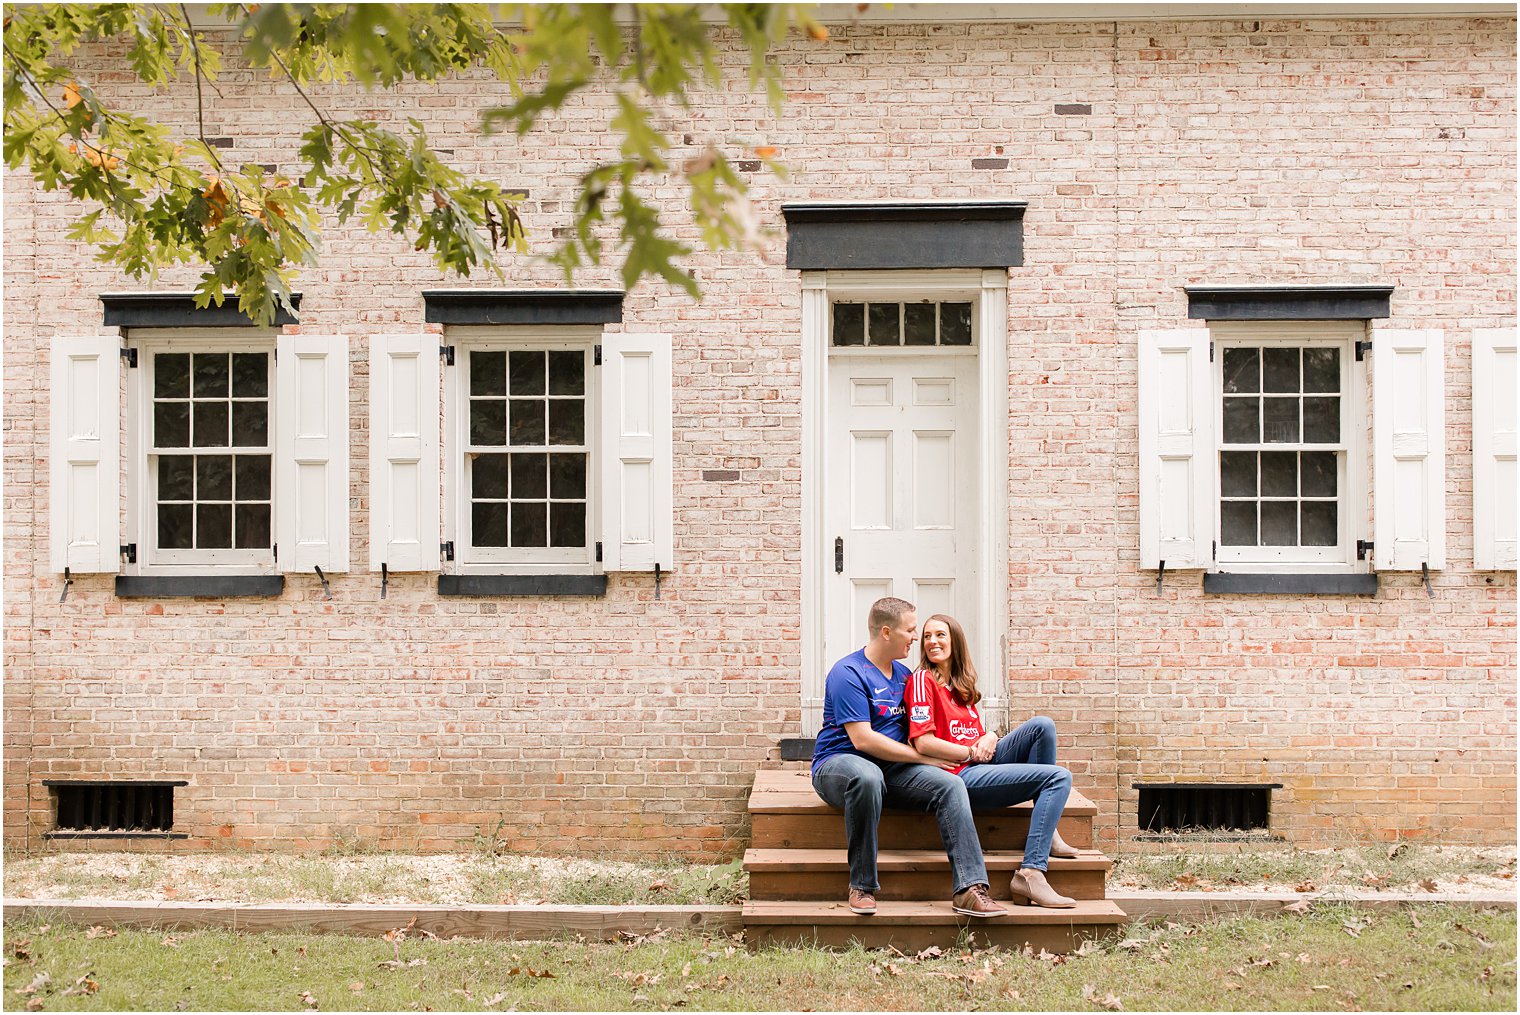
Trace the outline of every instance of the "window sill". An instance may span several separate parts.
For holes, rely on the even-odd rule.
[[[1283,595],[1324,594],[1331,595],[1375,595],[1378,590],[1378,577],[1376,573],[1354,574],[1304,573],[1240,573],[1210,572],[1203,575],[1203,592],[1208,594]]]
[[[209,598],[277,597],[282,594],[285,580],[283,575],[216,575],[170,576],[131,576],[123,575],[116,578],[115,595],[120,598],[182,598],[186,597]]]
[[[441,574],[438,581],[438,595],[449,597],[503,596],[555,596],[600,597],[606,595],[607,580],[605,575],[576,574],[527,574],[511,575]]]

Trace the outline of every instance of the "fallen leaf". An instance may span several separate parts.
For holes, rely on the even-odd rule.
[[[1294,891],[1301,893],[1313,892],[1317,890],[1316,884],[1310,880],[1306,880],[1298,883],[1294,887]]]
[[[35,994],[47,987],[51,980],[50,975],[45,972],[39,972],[34,978],[28,986],[19,989],[18,993],[24,996]]]
[[[161,945],[168,947],[178,947],[180,943],[180,938],[173,935],[166,935],[161,941]]]
[[[1417,883],[1418,887],[1427,892],[1433,892],[1437,891],[1437,883],[1430,878],[1420,879]]]
[[[112,928],[107,928],[99,925],[95,925],[87,929],[86,934],[87,939],[94,939],[103,937],[108,939],[117,936],[117,931]]]
[[[1186,889],[1197,885],[1199,880],[1197,876],[1189,872],[1184,872],[1176,877],[1173,882],[1173,886],[1180,889]]]
[[[1093,1004],[1110,1011],[1123,1011],[1124,1007],[1121,1000],[1111,992],[1107,992],[1101,998],[1097,994],[1096,988],[1088,984],[1083,986],[1082,993],[1083,998]]]
[[[1312,957],[1307,953],[1300,953],[1296,956],[1296,960],[1300,963],[1307,964],[1313,961]]]
[[[1375,875],[1371,873],[1363,874],[1362,882],[1370,887],[1377,888],[1383,888],[1389,881],[1388,875]]]
[[[692,962],[686,962],[681,969],[680,975],[685,978],[690,976],[692,968]]]
[[[300,1000],[309,1008],[318,1008],[318,1000],[308,991],[302,991],[300,995]]]
[[[922,960],[941,956],[944,952],[937,946],[932,945],[917,953],[915,960]]]
[[[493,1007],[499,1004],[508,997],[508,992],[501,992],[488,999],[486,999],[480,1002],[483,1007]]]
[[[1301,915],[1307,913],[1310,909],[1310,901],[1305,899],[1301,899],[1293,903],[1284,905],[1282,911]]]
[[[1417,929],[1422,928],[1423,924],[1415,913],[1411,911],[1409,912],[1409,916],[1412,926]]]
[[[1407,843],[1398,843],[1389,847],[1386,853],[1386,858],[1391,861],[1407,849]]]
[[[32,997],[27,1002],[25,1008],[29,1011],[37,1011],[42,1010],[44,1006],[44,1000],[40,997]]]
[[[352,992],[357,993],[363,991],[365,988],[365,983],[362,981],[354,981],[348,985],[348,989]]]

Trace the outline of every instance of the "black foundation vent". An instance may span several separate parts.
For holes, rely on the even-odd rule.
[[[173,823],[173,793],[176,786],[188,785],[184,781],[85,782],[48,780],[43,783],[52,790],[57,803],[55,833],[109,834],[114,833],[170,833]]]
[[[1133,784],[1139,792],[1138,825],[1141,833],[1183,833],[1201,831],[1249,831],[1269,828],[1271,790],[1283,784],[1170,783],[1166,784]]]

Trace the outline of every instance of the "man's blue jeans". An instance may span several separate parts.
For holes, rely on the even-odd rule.
[[[850,887],[873,893],[879,889],[877,869],[878,823],[883,807],[935,813],[951,865],[953,880],[952,895],[974,884],[989,884],[969,801],[967,785],[957,776],[931,765],[880,761],[858,754],[844,753],[830,756],[813,771],[812,782],[821,799],[844,812],[850,871]]]
[[[1055,728],[1052,719],[1039,715],[999,739],[992,762],[972,765],[961,771],[972,807],[978,811],[1004,807],[1030,800],[1034,801],[1022,867],[1044,871],[1048,868],[1050,844],[1071,789],[1070,772],[1056,765]]]

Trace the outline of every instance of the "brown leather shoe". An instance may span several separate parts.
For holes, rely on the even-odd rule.
[[[952,899],[952,907],[955,913],[982,918],[989,918],[1007,915],[1007,910],[994,901],[988,893],[988,885],[973,885],[954,895]]]
[[[1012,875],[1010,887],[1014,905],[1032,905],[1048,908],[1074,908],[1076,903],[1074,899],[1060,895],[1050,886],[1043,872],[1031,869],[1020,869]]]
[[[849,907],[853,913],[860,915],[874,915],[877,911],[877,904],[873,894],[856,888],[851,888],[849,894]]]

